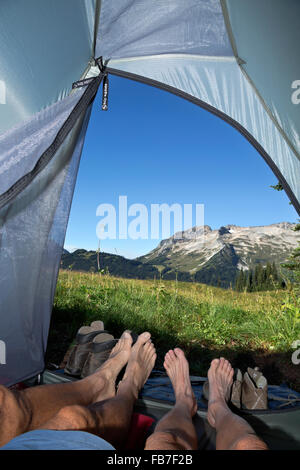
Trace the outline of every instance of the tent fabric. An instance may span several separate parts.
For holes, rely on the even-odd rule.
[[[295,18],[300,18],[300,3],[296,0],[287,1],[277,0],[251,0],[251,2],[243,0],[227,0],[229,19],[237,54],[243,61],[241,67],[265,103],[278,126],[282,131],[286,139],[298,154],[300,161],[300,119],[299,106],[293,104],[291,98],[293,82],[300,77],[300,71],[299,60],[295,60],[299,56],[300,28],[295,26]],[[272,41],[268,40],[271,35]]]
[[[32,0],[16,0],[0,2],[0,42],[1,46],[0,79],[6,90],[6,104],[0,104],[0,134],[26,120],[36,113],[67,96],[71,92],[73,82],[79,79],[88,66],[90,58],[94,56],[93,49],[95,0],[54,0],[50,1]]]
[[[6,343],[6,364],[0,366],[0,383],[8,385],[41,372],[44,367],[44,356],[46,349],[50,317],[62,249],[79,162],[90,113],[90,107],[85,116],[81,116],[71,132],[50,163],[21,194],[16,197],[13,202],[0,210],[0,232],[1,236],[0,267],[1,314],[0,323],[1,340]]]
[[[161,400],[173,404],[175,403],[175,396],[171,381],[164,373],[157,371],[153,371],[143,388],[140,394],[140,398],[145,398]],[[284,384],[280,385],[268,385],[268,411],[264,410],[265,413],[275,411],[282,411],[294,409],[300,410],[300,393],[296,392],[289,388]],[[198,410],[207,410],[207,401],[203,395],[203,385],[207,378],[192,376],[190,378],[197,404]]]
[[[7,349],[7,365],[0,364],[0,382],[10,384],[31,376],[42,370],[56,279],[79,162],[90,112],[87,108],[95,94],[85,94],[89,87],[72,91],[72,83],[86,77],[95,77],[91,84],[95,93],[100,81],[99,69],[93,66],[97,57],[102,56],[107,71],[157,86],[176,93],[215,113],[235,127],[255,146],[280,180],[293,204],[300,215],[300,131],[299,106],[292,101],[292,83],[300,78],[300,65],[298,59],[299,30],[297,22],[300,6],[297,0],[172,0],[63,0],[17,0],[1,2],[0,9],[0,194],[0,304],[0,340],[5,341]],[[50,147],[55,150],[40,171],[26,179]],[[67,123],[71,125],[66,138],[56,139]],[[27,184],[12,192],[15,184],[25,178]],[[85,104],[77,116],[78,104],[84,96]]]
[[[71,95],[60,101],[35,114],[31,119],[20,125],[0,135],[0,146],[1,150],[0,159],[0,194],[4,193],[24,175],[32,169],[43,152],[47,149],[81,97],[84,91],[84,88],[75,90]]]
[[[101,0],[101,14],[96,47],[96,56],[102,56],[106,59],[111,59],[171,53],[182,53],[214,56],[234,56],[227,33],[221,7],[219,0],[158,0],[149,3],[149,0],[140,0],[136,1],[128,0]]]
[[[83,95],[85,88],[72,91],[72,83],[83,77],[94,54],[97,0],[71,0],[44,2],[36,0],[0,2],[0,38],[1,42],[0,79],[1,88],[0,105],[0,196],[32,170],[42,155],[49,147]],[[44,367],[44,358],[56,281],[74,187],[85,133],[91,109],[78,118],[73,128],[50,162],[13,201],[5,205],[0,211],[0,338],[6,345],[6,364],[0,364],[0,383],[8,385],[41,372]]]

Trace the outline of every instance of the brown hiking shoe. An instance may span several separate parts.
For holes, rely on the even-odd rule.
[[[107,335],[110,337],[105,337],[98,334],[93,340],[90,351],[88,355],[85,363],[82,369],[81,378],[83,378],[94,373],[108,358],[113,348],[117,343],[119,339],[114,339],[113,335]],[[131,335],[133,341],[131,345],[134,345],[138,338],[138,334],[134,332],[127,330]]]
[[[118,340],[114,339],[112,335],[108,335],[104,340],[104,335],[97,335],[93,340],[90,351],[84,364],[81,374],[81,378],[83,378],[94,373],[108,358],[114,346],[117,344]]]
[[[76,343],[71,352],[64,370],[64,372],[70,375],[79,377],[81,374],[81,372],[92,346],[92,341],[97,335],[101,335],[104,341],[114,338],[104,330],[95,329],[94,326],[82,326],[78,331],[76,337]]]
[[[244,377],[242,384],[242,408],[252,410],[264,410],[268,409],[268,387],[266,378],[262,374],[257,367],[253,369],[248,367],[246,374],[245,372]]]
[[[105,329],[104,326],[104,325],[103,321],[97,320],[99,321],[94,321],[89,325],[95,330],[96,330],[100,331]]]
[[[233,405],[238,408],[241,408],[241,402],[242,384],[242,380],[243,378],[240,369],[236,369],[234,379],[231,390],[231,396],[230,400]]]

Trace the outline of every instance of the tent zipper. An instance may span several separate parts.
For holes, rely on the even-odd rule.
[[[73,84],[73,88],[76,88],[87,85],[87,88],[60,129],[51,145],[45,150],[36,163],[33,169],[27,173],[13,184],[9,189],[0,195],[0,209],[1,209],[17,197],[35,178],[50,162],[74,126],[79,116],[86,112],[87,108],[93,101],[96,95],[98,88],[104,77],[104,73],[100,70],[100,74],[92,78],[82,80]]]
[[[102,110],[107,111],[108,109],[108,96],[109,86],[108,73],[106,72],[106,68],[103,63],[103,59],[102,56],[94,60],[97,66],[98,65],[100,72],[103,76],[103,81],[102,102]],[[72,89],[73,89],[85,86],[90,84],[95,78],[96,77],[89,77],[91,78],[87,78],[74,82],[72,85]]]

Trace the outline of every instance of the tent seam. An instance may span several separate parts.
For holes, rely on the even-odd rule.
[[[105,63],[117,61],[115,62],[130,62],[135,61],[159,59],[172,58],[180,59],[181,58],[185,58],[183,59],[190,58],[200,60],[204,60],[227,61],[236,61],[236,57],[234,55],[228,56],[203,55],[197,54],[173,53],[172,53],[167,53],[163,54],[156,54],[140,56],[136,56],[120,58],[115,58],[106,60]]]
[[[100,16],[101,12],[102,0],[96,0],[95,11],[94,31],[93,44],[93,52],[94,58],[96,53],[96,48],[98,33],[100,22]]]
[[[50,146],[45,150],[36,163],[33,169],[27,173],[13,184],[9,189],[0,195],[0,210],[9,203],[29,185],[35,178],[50,162],[74,126],[74,125],[79,117],[88,107],[96,95],[99,86],[103,78],[104,74],[100,73],[87,87],[83,94],[58,132]]]

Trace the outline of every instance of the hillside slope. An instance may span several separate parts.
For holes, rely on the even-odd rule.
[[[208,225],[201,228],[194,228],[182,233],[180,237],[174,236],[160,242],[158,246],[148,254],[133,260],[117,255],[100,252],[100,268],[114,276],[139,279],[157,279],[161,277],[166,280],[193,281],[226,288],[234,284],[237,275],[241,269],[245,270],[254,269],[256,265],[260,263],[265,266],[269,262],[274,262],[278,265],[286,260],[292,251],[297,247],[300,236],[298,232],[292,231],[296,224],[285,222],[266,226],[252,227],[239,227],[231,224],[213,231]],[[81,271],[98,272],[97,252],[80,249],[72,253],[64,250],[61,260],[61,268]],[[186,233],[193,234],[193,238],[187,238]]]
[[[293,249],[297,248],[299,233],[292,231],[296,224],[285,222],[266,226],[250,227],[241,227],[233,225],[228,225],[217,230],[212,230],[208,225],[203,228],[194,228],[182,233],[182,237],[174,236],[161,242],[157,247],[145,256],[137,258],[138,261],[160,267],[162,276],[167,279],[173,279],[177,276],[178,280],[191,280],[226,287],[234,283],[238,272],[242,269],[246,270],[253,269],[260,263],[265,266],[269,262],[274,262],[278,265],[286,260]],[[193,232],[194,237],[191,239],[186,237],[187,232]]]
[[[120,277],[138,279],[150,279],[159,278],[159,272],[156,267],[149,264],[144,264],[136,260],[130,260],[118,255],[111,254],[100,252],[100,268],[103,269],[111,275]],[[97,272],[98,268],[97,259],[97,253],[94,251],[87,251],[83,249],[79,249],[71,253],[64,249],[61,260],[61,269],[70,269],[76,271],[80,271]]]

